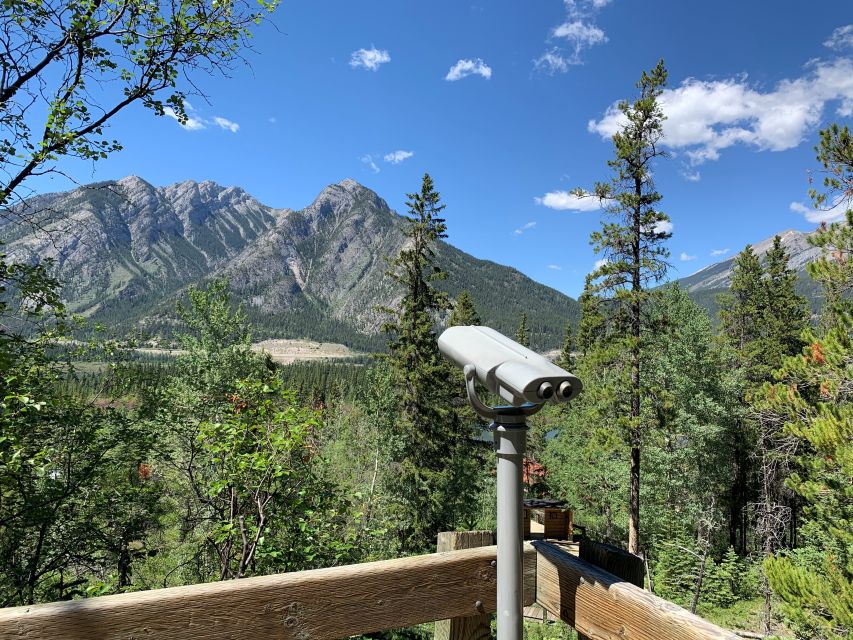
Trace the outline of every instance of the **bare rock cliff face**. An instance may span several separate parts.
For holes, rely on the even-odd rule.
[[[380,306],[395,307],[402,293],[387,275],[387,257],[396,256],[404,242],[404,221],[375,193],[350,179],[326,187],[310,205],[299,211],[266,207],[237,186],[226,188],[209,181],[187,181],[165,187],[155,187],[135,175],[116,181],[86,186],[68,192],[38,196],[26,204],[46,221],[42,232],[15,225],[0,226],[0,239],[13,260],[35,262],[50,258],[65,287],[64,294],[71,309],[118,329],[141,329],[149,333],[168,333],[174,324],[174,304],[188,286],[216,277],[228,277],[236,299],[244,303],[258,337],[290,337],[337,341],[364,348],[381,347],[380,327],[388,318],[376,309]],[[442,286],[453,296],[463,289],[471,290],[482,316],[500,330],[513,332],[522,313],[536,309],[540,335],[558,345],[566,320],[576,321],[579,307],[573,299],[533,281],[514,269],[477,259],[442,242],[438,248],[439,262],[450,274]]]
[[[259,235],[274,225],[279,212],[263,205],[238,188],[223,188],[211,182],[188,181],[158,189],[135,175],[118,181],[96,184],[39,199],[37,213],[49,221],[42,230],[21,237],[7,239],[7,251],[11,259],[32,262],[51,258],[66,285],[65,294],[73,311],[89,314],[110,298],[125,298],[152,293],[167,294],[191,280],[202,278],[234,257]]]

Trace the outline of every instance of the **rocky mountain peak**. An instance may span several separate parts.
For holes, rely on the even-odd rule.
[[[352,179],[348,178],[336,183],[331,184],[324,188],[311,204],[302,211],[309,221],[317,222],[330,216],[338,216],[355,208],[362,209],[361,204],[369,204],[368,210],[377,208],[384,210],[388,210],[387,204],[376,193]]]
[[[133,191],[141,189],[150,189],[154,188],[152,185],[140,177],[135,175],[129,175],[116,181],[116,185],[120,186],[126,189]]]
[[[275,337],[304,336],[325,340],[333,338],[371,349],[385,344],[378,332],[385,317],[375,309],[396,305],[401,292],[387,276],[385,257],[396,255],[405,241],[401,221],[377,194],[350,178],[328,185],[312,204],[298,212],[267,207],[238,187],[224,187],[212,181],[192,181],[156,187],[135,175],[66,192],[39,196],[38,206],[79,220],[72,230],[57,229],[55,246],[47,236],[27,232],[12,235],[0,225],[0,236],[14,260],[35,262],[49,256],[56,258],[54,271],[65,284],[62,292],[71,311],[102,321],[156,333],[159,327],[171,327],[175,300],[189,286],[213,277],[228,276],[232,288],[260,329]],[[449,275],[446,285],[451,296],[464,287],[480,293],[501,289],[503,296],[481,295],[477,300],[479,311],[500,330],[512,331],[524,309],[536,308],[541,325],[558,338],[566,319],[578,316],[576,302],[523,276],[517,271],[474,258],[442,242],[438,248]]]
[[[789,229],[752,244],[752,250],[759,258],[763,262],[766,255],[773,245],[775,235],[780,237],[781,243],[789,258],[788,267],[792,270],[799,273],[801,280],[807,280],[805,273],[805,266],[819,257],[822,250],[809,244],[808,240],[811,233]],[[679,283],[691,293],[706,292],[715,292],[723,290],[730,286],[736,256],[732,256],[722,261],[711,264],[688,276],[679,280]]]
[[[347,191],[351,191],[352,192],[360,190],[366,190],[367,188],[351,178],[346,178],[338,183],[337,182],[337,186]]]

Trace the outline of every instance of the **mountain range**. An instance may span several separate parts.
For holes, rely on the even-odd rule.
[[[400,289],[386,274],[387,258],[395,256],[405,244],[404,221],[378,194],[350,179],[326,187],[310,205],[301,210],[269,208],[239,187],[223,187],[213,182],[187,181],[159,188],[133,175],[117,181],[101,182],[60,193],[40,195],[25,203],[27,217],[43,220],[35,225],[0,223],[0,237],[11,260],[31,262],[52,259],[69,309],[121,334],[133,330],[168,340],[177,325],[174,305],[187,288],[217,277],[227,277],[236,299],[243,302],[256,338],[299,338],[342,343],[361,350],[380,350],[386,341],[380,329],[387,318],[377,307],[394,307],[402,297]],[[525,312],[533,347],[545,350],[559,346],[566,322],[576,323],[580,315],[577,301],[529,278],[513,268],[478,259],[444,242],[439,242],[435,256],[449,277],[438,285],[452,296],[468,289],[484,322],[512,336]],[[677,282],[716,318],[716,296],[728,289],[735,257],[705,267]],[[799,277],[798,288],[817,309],[820,293],[805,272],[805,266],[819,255],[802,231],[785,231],[779,236]],[[772,237],[752,246],[761,257],[772,245]]]
[[[708,310],[712,317],[716,318],[718,307],[716,296],[728,290],[736,257],[732,257],[707,266],[689,276],[678,280],[679,285],[686,290],[693,299]],[[821,250],[808,243],[809,233],[792,230],[788,230],[778,234],[782,245],[789,257],[789,267],[797,273],[798,279],[796,286],[797,292],[806,297],[814,312],[819,310],[821,303],[821,291],[806,272],[806,265],[820,256]],[[755,243],[752,248],[761,261],[773,245],[773,237]]]
[[[45,218],[37,227],[6,224],[0,228],[0,236],[10,260],[34,262],[51,258],[70,310],[121,333],[136,329],[146,335],[169,337],[175,326],[175,304],[187,287],[217,277],[228,277],[236,299],[243,302],[257,338],[302,338],[340,342],[361,350],[378,349],[386,342],[380,328],[386,319],[377,306],[396,306],[402,292],[386,274],[386,258],[395,256],[404,244],[404,220],[374,192],[350,179],[328,186],[304,210],[278,209],[266,206],[238,187],[224,187],[212,182],[187,181],[159,188],[133,175],[118,180],[87,185],[68,192],[40,195],[26,203],[28,216]],[[574,299],[534,281],[514,269],[474,257],[442,241],[437,248],[437,260],[449,276],[439,285],[452,296],[467,288],[485,322],[512,336],[526,311],[533,346],[544,349],[558,346],[566,322],[577,322],[580,307]]]

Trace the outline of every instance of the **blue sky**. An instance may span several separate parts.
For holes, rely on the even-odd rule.
[[[667,144],[672,156],[655,171],[663,208],[673,220],[671,277],[683,276],[780,230],[815,228],[817,215],[807,209],[807,170],[816,168],[813,149],[819,128],[831,122],[849,123],[853,114],[853,6],[849,1],[695,2],[617,0],[413,1],[285,0],[270,22],[259,28],[245,65],[225,77],[194,76],[208,97],[190,96],[192,125],[184,128],[169,116],[157,118],[139,107],[119,116],[110,132],[125,144],[124,151],[95,165],[69,164],[63,167],[83,183],[136,174],[159,186],[190,178],[240,186],[270,206],[299,208],[308,204],[325,185],[350,177],[377,191],[396,210],[404,210],[405,193],[418,189],[423,171],[431,173],[445,202],[451,243],[478,257],[512,265],[532,277],[576,297],[596,259],[588,242],[590,232],[600,226],[601,212],[581,210],[564,192],[608,177],[614,101],[631,96],[640,73],[664,57],[671,76],[665,99]],[[69,188],[59,180],[37,184],[42,191]]]

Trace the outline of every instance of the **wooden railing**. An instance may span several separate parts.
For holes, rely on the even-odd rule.
[[[0,640],[206,640],[232,638],[275,640],[328,640],[444,619],[479,618],[496,610],[496,547],[488,546],[357,565],[131,593],[25,607],[0,609]],[[735,636],[702,619],[546,542],[535,542],[524,546],[524,590],[525,606],[535,602],[594,640],[738,640]]]

